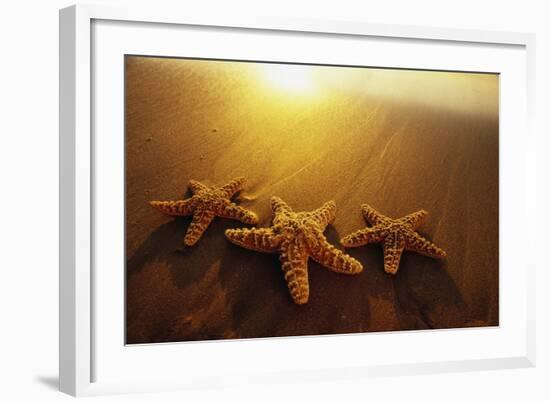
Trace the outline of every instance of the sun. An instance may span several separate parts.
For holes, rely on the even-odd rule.
[[[295,92],[302,92],[311,91],[314,87],[314,83],[311,66],[287,64],[267,64],[263,66],[266,79],[269,83],[269,84],[275,88]]]

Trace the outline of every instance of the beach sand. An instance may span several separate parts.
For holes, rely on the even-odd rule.
[[[283,67],[264,64],[126,56],[126,270],[127,344],[143,343],[387,331],[498,325],[498,178],[498,75],[355,68],[287,66],[296,82],[285,82]],[[234,201],[259,215],[259,226],[271,225],[270,196],[278,195],[297,211],[313,210],[332,198],[337,203],[336,219],[325,232],[328,240],[340,249],[339,238],[365,226],[359,206],[366,202],[386,215],[397,218],[424,208],[431,214],[418,231],[448,252],[444,261],[405,251],[396,277],[383,272],[382,246],[374,244],[345,251],[362,262],[365,271],[355,276],[339,275],[309,260],[310,299],[306,305],[295,305],[290,297],[277,255],[252,252],[230,243],[223,235],[226,228],[247,227],[241,222],[216,218],[196,246],[185,249],[182,242],[191,218],[170,218],[149,206],[150,200],[175,200],[191,196],[186,186],[191,178],[216,186],[241,175],[247,178],[247,185]]]

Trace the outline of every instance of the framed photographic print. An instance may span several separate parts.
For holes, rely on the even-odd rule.
[[[534,136],[530,128],[534,84],[533,35],[317,21],[261,19],[234,21],[140,9],[114,9],[101,6],[76,6],[60,11],[60,133],[61,139],[60,390],[74,395],[198,388],[255,382],[303,380],[531,366],[534,362],[534,288],[530,274],[534,261],[527,238],[516,233],[529,231],[534,223]]]

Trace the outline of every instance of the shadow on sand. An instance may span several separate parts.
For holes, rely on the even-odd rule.
[[[381,248],[375,245],[354,249],[348,252],[363,263],[365,270],[359,275],[349,276],[334,273],[310,259],[309,264],[310,299],[306,305],[295,305],[292,301],[280,267],[278,254],[268,254],[251,251],[229,243],[223,234],[226,228],[242,226],[239,222],[220,219],[214,220],[197,245],[191,248],[181,246],[189,218],[173,220],[159,227],[141,245],[127,263],[128,281],[147,264],[155,264],[168,269],[171,280],[184,301],[171,306],[167,316],[162,322],[167,327],[156,327],[146,334],[147,342],[158,342],[234,338],[253,338],[285,336],[331,334],[458,327],[464,325],[466,308],[457,287],[445,269],[444,262],[409,253],[403,255],[400,270],[395,277],[384,273]],[[218,291],[197,295],[201,280],[214,268],[218,268],[213,285]],[[330,243],[339,244],[339,235],[330,225],[325,233]],[[181,324],[181,318],[190,315],[197,324]],[[159,294],[143,293],[144,296],[161,300]],[[139,311],[134,310],[131,316],[143,318]],[[223,302],[213,302],[219,296],[223,296]],[[184,296],[194,293],[194,299]],[[167,308],[160,303],[157,308]]]
[[[377,243],[360,248],[350,250],[350,254],[360,260],[368,270],[369,280],[365,287],[365,291],[372,297],[380,300],[382,304],[392,303],[391,310],[372,311],[372,315],[377,315],[376,322],[387,320],[388,324],[385,328],[370,324],[368,331],[401,330],[410,330],[442,328],[464,327],[467,320],[467,309],[460,291],[447,271],[445,261],[433,259],[409,252],[404,252],[401,259],[399,271],[395,276],[385,273],[383,266],[383,254],[382,249]],[[395,321],[389,325],[391,319]],[[377,316],[384,313],[386,316]]]
[[[369,307],[367,298],[362,296],[359,279],[364,278],[363,274],[352,276],[337,274],[318,264],[310,258],[308,264],[310,295],[308,303],[304,305],[297,305],[293,303],[281,269],[278,254],[264,254],[248,250],[232,245],[232,249],[223,255],[220,270],[220,281],[230,295],[232,332],[239,338],[331,334],[351,333],[360,331],[361,327],[367,327],[369,319]],[[329,226],[325,233],[331,243],[338,243],[338,234],[333,227]]]

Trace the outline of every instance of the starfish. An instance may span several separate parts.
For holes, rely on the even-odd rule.
[[[364,269],[360,262],[336,248],[328,242],[323,233],[329,223],[334,219],[336,207],[334,201],[327,202],[320,208],[311,212],[294,212],[280,197],[271,197],[271,206],[274,216],[272,226],[267,228],[235,229],[226,230],[225,235],[231,242],[248,249],[263,252],[278,253],[284,275],[293,301],[297,304],[306,304],[309,297],[309,289],[307,265],[309,257],[331,270],[338,273],[349,274],[358,274]]]
[[[413,251],[423,255],[435,258],[442,258],[446,257],[446,252],[417,233],[416,230],[428,215],[427,211],[423,210],[413,213],[399,219],[392,219],[383,215],[367,204],[363,204],[361,207],[365,220],[372,226],[357,231],[341,239],[341,244],[345,247],[357,247],[371,243],[382,243],[384,252],[384,268],[386,272],[395,275],[399,268],[399,263],[403,250]]]
[[[231,199],[236,193],[243,189],[244,178],[239,177],[218,188],[214,187],[210,187],[194,180],[189,180],[189,187],[193,193],[192,197],[184,200],[168,201],[151,201],[150,205],[164,213],[170,216],[188,216],[192,215],[192,221],[188,229],[184,239],[185,246],[193,246],[197,242],[208,227],[215,216],[238,220],[244,223],[251,224],[256,224],[258,220],[255,214],[233,203]]]

